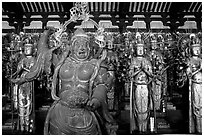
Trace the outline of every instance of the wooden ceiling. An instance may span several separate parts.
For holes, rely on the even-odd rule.
[[[144,21],[148,23],[148,21],[162,21],[165,26],[174,27],[176,22],[179,21],[179,23],[176,27],[183,25],[185,21],[190,19],[184,19],[184,15],[194,15],[194,18],[189,20],[200,22],[199,26],[201,29],[202,15],[202,2],[88,2],[88,8],[92,17],[92,19],[98,22],[101,20],[111,20],[113,25],[119,25],[120,29],[124,25],[124,21],[127,26],[131,26],[133,22],[137,20],[140,21]],[[14,26],[16,22],[20,23],[24,22],[25,26],[29,26],[31,21],[41,21],[46,24],[46,22],[51,21],[58,21],[62,23],[70,18],[70,9],[74,6],[74,2],[2,2],[2,21],[8,21],[10,26]],[[161,17],[151,17],[151,15],[161,15]],[[134,17],[134,15],[145,15],[142,17]],[[102,17],[99,15],[111,15],[108,17]],[[40,15],[42,17],[32,17],[36,15]],[[59,15],[56,17],[52,17],[49,15]],[[147,26],[148,30],[150,28]],[[123,20],[123,24],[121,23]],[[121,24],[117,23],[120,22]]]
[[[140,14],[145,12],[158,13],[164,13],[177,12],[177,11],[185,13],[201,13],[202,11],[202,3],[200,2],[89,2],[88,4],[89,10],[91,14],[125,14],[129,15],[130,14]],[[74,3],[72,2],[2,2],[2,13],[3,15],[12,14],[19,14],[25,15],[27,14],[38,15],[46,13],[49,14],[69,14],[69,10],[73,7]]]

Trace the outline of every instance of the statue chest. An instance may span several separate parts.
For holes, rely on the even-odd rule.
[[[75,80],[80,80],[85,81],[90,80],[91,77],[94,72],[94,65],[89,62],[84,62],[86,63],[81,62],[67,61],[69,62],[65,62],[61,67],[59,71],[59,76],[61,80],[69,81],[72,80],[72,81]]]
[[[203,61],[199,58],[195,58],[197,59],[192,58],[190,61],[190,65],[191,69],[196,68],[196,70],[200,68],[201,66],[201,62]]]
[[[35,63],[34,58],[25,58],[23,61],[23,68],[30,69],[34,64]]]
[[[141,69],[139,68],[142,68],[144,64],[143,63],[143,58],[135,58],[133,61],[135,70],[137,71]]]

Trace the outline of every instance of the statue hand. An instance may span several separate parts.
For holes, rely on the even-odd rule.
[[[91,111],[93,111],[97,109],[100,105],[100,101],[98,99],[94,98],[93,98],[87,102],[87,107],[90,108]]]
[[[19,80],[20,82],[20,78],[15,78],[17,79],[9,79],[10,82],[14,83],[18,83]]]

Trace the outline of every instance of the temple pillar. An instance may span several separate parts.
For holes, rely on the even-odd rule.
[[[145,20],[144,20],[146,24],[146,28],[147,32],[149,32],[151,28],[150,24],[151,20],[150,17],[152,16],[149,14],[144,14],[145,18]]]
[[[197,29],[198,31],[202,31],[202,14],[195,14],[196,21]]]

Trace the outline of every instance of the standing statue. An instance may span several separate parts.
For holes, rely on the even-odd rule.
[[[63,59],[59,62],[55,69],[53,83],[54,89],[58,84],[55,82],[59,81],[60,85],[58,93],[59,97],[53,94],[57,100],[52,106],[49,111],[46,119],[45,128],[45,133],[52,134],[102,134],[101,128],[99,124],[100,123],[97,118],[98,114],[94,113],[97,109],[102,108],[102,113],[109,124],[113,121],[107,110],[106,98],[107,86],[105,82],[107,78],[107,67],[99,60],[91,59],[89,55],[90,55],[90,44],[89,38],[83,31],[79,29],[75,33],[71,40],[71,52],[70,56]],[[46,132],[46,126],[49,129]],[[110,131],[111,127],[107,127]],[[113,125],[106,125],[111,126]]]
[[[150,40],[151,45],[150,58],[153,67],[153,71],[152,69],[154,75],[158,75],[157,79],[156,79],[152,82],[153,98],[154,102],[154,106],[156,110],[161,110],[161,104],[163,97],[163,96],[166,92],[164,86],[164,74],[160,74],[163,72],[164,66],[164,62],[163,55],[161,53],[157,44],[157,40],[153,33],[150,38],[151,38],[151,42]],[[152,110],[153,108],[153,103],[151,106]]]
[[[161,88],[162,87],[161,91],[162,89],[161,99],[162,97],[162,104],[160,105],[163,105],[159,108],[162,108],[162,112],[166,112],[167,94],[167,89],[168,83],[167,85],[168,80],[167,69],[169,69],[169,66],[165,66],[167,65],[167,63],[165,59],[165,49],[166,51],[165,47],[166,49],[165,44],[164,37],[162,35],[158,35],[158,37],[157,41],[159,44],[159,50],[160,48],[159,53],[161,54],[160,57],[161,57],[160,60],[161,58],[160,62],[162,62],[162,64],[160,63],[158,68],[162,71],[160,73],[162,84]]]
[[[202,59],[199,57],[201,53],[201,45],[199,44],[192,44],[191,47],[192,56],[188,62],[187,75],[188,73],[189,81],[189,129],[190,133],[194,133],[194,132],[198,133],[202,133],[202,69],[201,67]]]
[[[56,134],[60,135],[67,134],[85,134],[116,134],[117,126],[115,122],[112,117],[108,111],[106,100],[107,90],[108,88],[106,84],[107,76],[107,66],[103,62],[105,56],[105,52],[102,52],[102,57],[99,59],[93,59],[90,53],[92,49],[90,42],[89,36],[81,29],[77,29],[71,39],[71,44],[69,49],[65,50],[62,56],[58,62],[55,67],[52,83],[52,89],[51,93],[52,97],[55,101],[52,105],[49,110],[46,118],[44,130],[44,134]],[[31,81],[40,75],[44,70],[46,73],[50,65],[46,66],[47,62],[52,62],[53,58],[53,51],[59,47],[57,46],[50,49],[47,47],[48,38],[55,30],[49,27],[48,30],[45,30],[40,39],[38,45],[38,51],[37,61],[25,78],[20,80],[19,83],[23,83],[26,81]]]
[[[21,131],[33,132],[33,126],[34,128],[33,122],[34,120],[32,116],[34,110],[33,109],[33,104],[34,86],[33,87],[34,82],[30,81],[32,82],[25,82],[24,84],[18,85],[20,84],[15,84],[13,90],[13,96],[14,104],[14,108],[17,109],[19,117],[19,123],[18,125]],[[11,81],[15,83],[17,83],[19,79],[23,78],[28,73],[29,73],[31,68],[34,64],[36,60],[35,61],[35,57],[33,57],[33,44],[25,44],[24,47],[24,53],[25,57],[20,61],[18,65],[17,70],[11,77],[12,77]]]
[[[151,83],[152,71],[152,66],[150,61],[144,57],[144,44],[142,43],[137,43],[136,48],[136,57],[133,57],[130,67],[130,74],[132,78],[131,82],[130,101],[130,116],[131,132],[136,130],[143,133],[147,132],[148,128],[147,128],[149,117],[149,111],[150,93],[150,89],[149,84]]]
[[[118,104],[116,96],[117,95],[115,90],[115,82],[116,78],[115,73],[118,60],[116,53],[113,51],[115,50],[113,42],[114,40],[112,34],[108,34],[106,37],[107,45],[107,56],[106,60],[108,68],[108,79],[107,84],[109,89],[107,93],[108,109],[112,111],[116,110],[117,108],[117,102]]]
[[[26,76],[19,80],[18,83],[21,84],[27,81],[31,81],[40,76],[42,72],[49,73],[51,65],[54,65],[54,71],[52,85],[51,95],[54,102],[50,108],[47,115],[44,128],[44,134],[57,134],[61,135],[66,134],[74,135],[103,134],[116,134],[117,125],[108,111],[107,104],[107,92],[108,88],[106,83],[107,79],[107,66],[104,62],[107,52],[103,50],[104,46],[101,42],[98,43],[102,55],[95,60],[91,53],[93,49],[92,44],[98,40],[96,39],[90,42],[90,38],[81,28],[77,29],[71,39],[70,44],[63,52],[59,59],[53,55],[54,51],[58,49],[62,44],[61,38],[69,23],[79,20],[83,20],[81,22],[90,21],[98,28],[98,35],[104,34],[103,29],[100,29],[97,23],[89,18],[88,4],[85,2],[76,2],[74,7],[70,9],[70,19],[63,25],[60,28],[56,33],[56,28],[49,28],[43,32],[38,43],[37,61]],[[57,44],[53,47],[49,49],[47,44],[50,37],[53,33]]]

